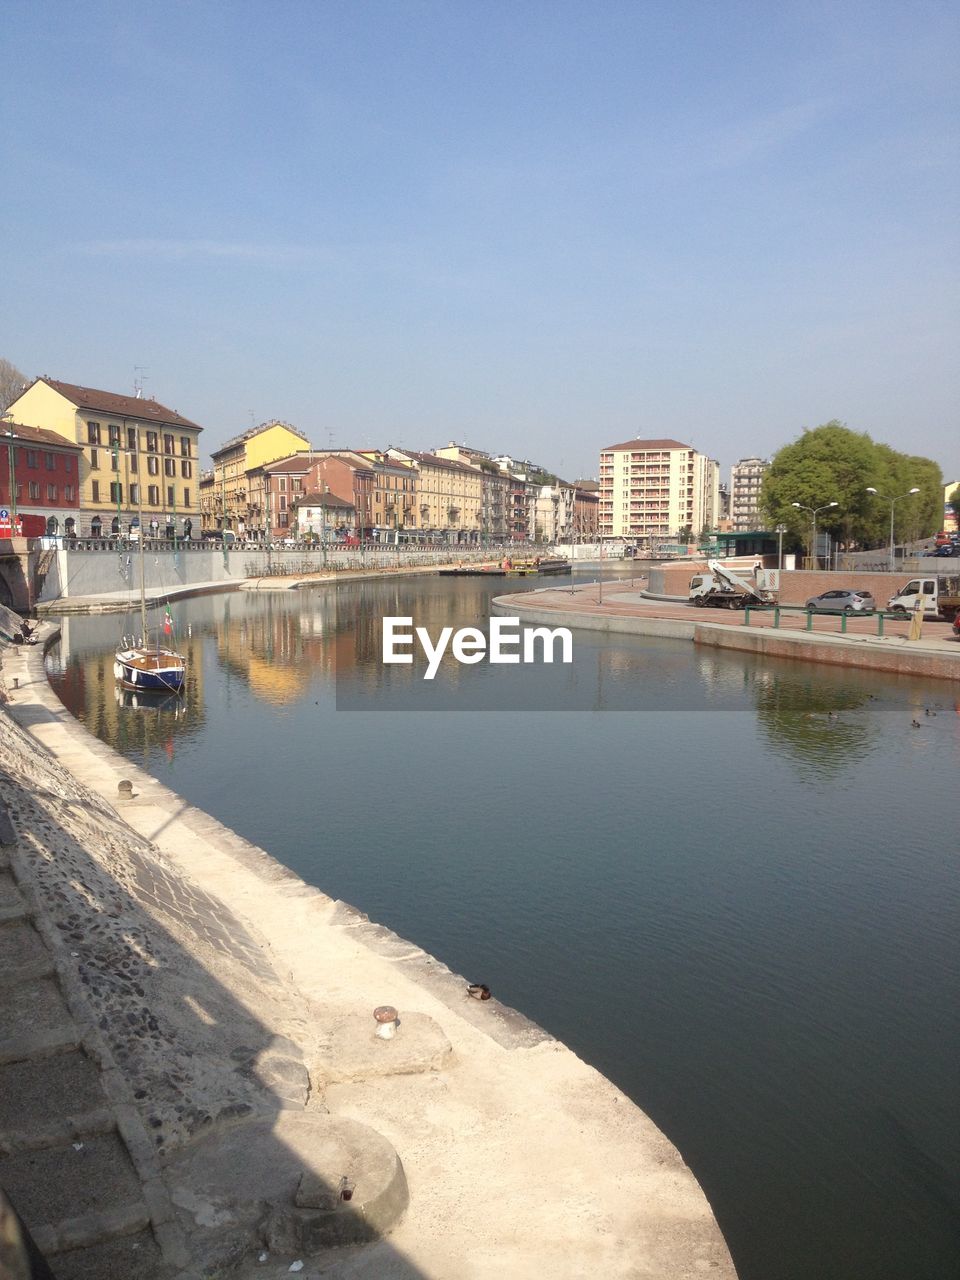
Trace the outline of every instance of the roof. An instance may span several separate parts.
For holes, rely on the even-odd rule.
[[[316,460],[316,456],[308,449],[286,457],[262,464],[257,468],[251,469],[256,472],[265,471],[274,474],[301,473],[307,471]]]
[[[600,452],[628,450],[633,451],[691,450],[692,446],[669,438],[663,439],[635,439],[620,443],[606,446]]]
[[[203,430],[200,426],[154,400],[122,395],[59,381],[43,376],[34,381],[43,382],[80,408],[93,410],[113,416],[136,418],[143,421],[151,421],[161,424]]]
[[[82,447],[72,443],[54,431],[16,423],[3,422],[0,428],[0,436],[8,436],[12,434],[17,439],[51,448],[65,449],[80,454],[84,453]]]
[[[354,503],[342,498],[331,492],[320,493],[314,492],[298,497],[293,505],[297,507],[304,506],[318,506],[326,508],[340,508],[354,510]]]
[[[292,434],[303,440],[309,445],[309,437],[289,423],[273,420],[248,429],[228,440],[210,455],[215,458],[220,454],[234,448],[261,433],[274,427],[282,427]]]
[[[457,460],[444,458],[428,452],[402,451],[411,459],[425,465],[433,466],[443,469],[463,472],[473,475],[478,474],[478,467]]]

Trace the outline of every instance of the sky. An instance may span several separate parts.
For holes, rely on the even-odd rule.
[[[728,465],[742,455],[770,455],[805,429],[834,418],[903,450],[936,458],[950,479],[960,475],[959,10],[947,2],[591,0],[379,0],[144,4],[7,0],[4,9],[3,199],[0,203],[4,282],[0,352],[24,372],[130,393],[140,367],[145,393],[204,426],[204,452],[255,423],[279,418],[304,430],[315,446],[433,448],[452,440],[537,461],[567,477],[596,475],[601,447],[635,437],[676,437]]]

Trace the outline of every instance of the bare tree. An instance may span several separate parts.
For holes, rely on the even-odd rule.
[[[0,411],[4,410],[18,397],[28,384],[30,380],[7,359],[0,357]]]

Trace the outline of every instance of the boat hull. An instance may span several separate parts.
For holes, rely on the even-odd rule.
[[[178,691],[183,688],[186,672],[185,659],[174,651],[132,648],[116,651],[114,673],[123,688],[136,691],[165,692]]]

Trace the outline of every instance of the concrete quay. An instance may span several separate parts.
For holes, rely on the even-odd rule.
[[[840,615],[815,614],[808,632],[806,613],[784,611],[775,629],[773,611],[751,610],[748,620],[742,611],[696,609],[680,598],[650,595],[638,585],[625,589],[623,582],[613,581],[542,589],[495,598],[493,605],[499,615],[519,616],[522,622],[689,640],[697,644],[773,657],[951,680],[960,680],[960,643],[947,623],[925,621],[921,641],[908,640],[909,620],[884,619],[884,636],[877,636],[877,620],[873,615],[848,617],[844,634]]]
[[[470,999],[466,981],[418,948],[303,882],[272,859],[89,736],[57,700],[45,677],[41,646],[7,646],[2,655],[6,703],[0,710],[0,799],[9,818],[0,874],[0,956],[17,956],[16,965],[1,965],[0,1178],[62,1280],[179,1280],[207,1276],[317,1276],[447,1280],[608,1277],[612,1280],[734,1280],[734,1268],[708,1204],[689,1169],[662,1133],[616,1088],[547,1033],[498,1001]],[[395,1006],[401,1025],[392,1040],[376,1037],[373,1009]]]

